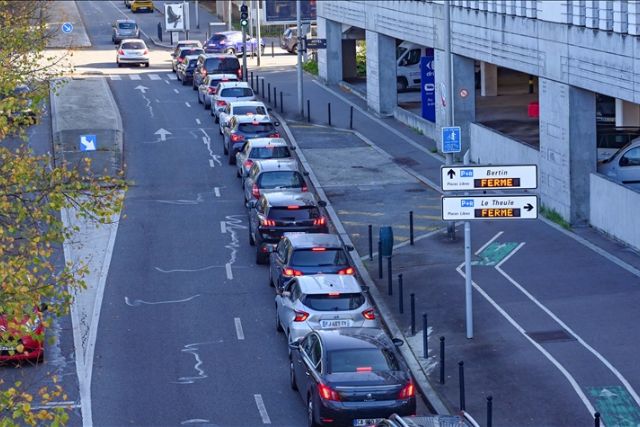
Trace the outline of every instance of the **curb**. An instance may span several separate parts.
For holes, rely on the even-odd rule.
[[[419,389],[425,398],[428,406],[435,414],[450,414],[451,412],[430,383],[424,370],[419,362],[418,357],[408,345],[399,347],[398,348],[408,365]],[[384,323],[392,337],[401,337],[407,343],[409,342],[399,327],[363,263],[360,254],[354,249],[355,254],[352,258],[360,276],[365,283],[369,287],[368,291],[373,299]],[[319,198],[327,202],[326,210],[332,221],[340,238],[344,244],[354,246],[339,218],[328,199],[323,189],[301,150],[296,150],[296,154],[305,170],[309,173],[309,178],[317,191]],[[284,119],[276,112],[271,113],[279,120],[290,141],[298,147],[297,142]]]

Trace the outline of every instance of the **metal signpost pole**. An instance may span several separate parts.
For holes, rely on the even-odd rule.
[[[302,58],[302,53],[301,48],[302,44],[301,25],[301,0],[296,0],[296,19],[298,31],[297,32],[298,41],[297,56],[297,78],[298,100],[299,113],[302,118],[304,116],[303,97],[303,81]]]
[[[472,281],[471,249],[471,226],[470,221],[465,221],[464,226],[464,240],[465,262],[465,289],[466,323],[466,337],[469,339],[473,338],[473,314]],[[468,165],[470,153],[468,149],[464,156],[464,165]],[[465,192],[465,196],[470,193]]]
[[[261,46],[261,24],[260,19],[261,21],[260,6],[260,1],[256,1],[255,3],[256,11],[256,16],[257,38],[257,66],[259,67],[261,64],[261,53],[262,55]]]
[[[445,1],[443,6],[445,11],[445,32],[444,36],[445,58],[445,90],[446,92],[441,95],[445,98],[446,106],[446,118],[445,122],[447,127],[453,126],[453,101],[452,78],[451,49],[451,34],[450,9],[449,2]],[[455,239],[455,222],[447,222],[447,232],[450,239]],[[448,165],[453,164],[453,153],[445,153],[445,164]]]

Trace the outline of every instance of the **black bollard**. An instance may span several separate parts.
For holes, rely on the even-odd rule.
[[[388,295],[391,296],[393,295],[392,280],[392,258],[390,255],[387,259],[388,280]]]
[[[486,397],[487,401],[487,427],[492,427],[492,396],[490,395]],[[599,424],[596,424],[596,427],[599,427]],[[596,414],[600,415],[597,413],[596,413]]]
[[[372,230],[372,226],[370,223],[368,226],[368,236],[369,258],[372,262],[373,258],[373,247]]]
[[[414,224],[413,211],[410,211],[409,218],[409,222],[410,222],[409,226],[410,230],[410,245],[414,245]]]
[[[410,301],[411,321],[411,336],[415,336],[416,332],[415,327],[416,329],[415,320],[415,294],[411,292],[410,297]]]
[[[271,45],[271,57],[274,58],[274,43],[272,40]]]
[[[254,89],[254,75],[253,71],[250,72],[251,88]]]
[[[425,312],[422,317],[423,323],[423,357],[428,360],[428,332],[427,315]]]
[[[349,129],[353,129],[353,106],[350,106],[350,122]]]
[[[464,372],[464,362],[460,360],[459,365],[459,382],[460,404],[460,410],[463,411],[465,410],[465,393]]]
[[[327,105],[328,109],[328,125],[330,126],[332,125],[331,116],[331,105],[330,101]]]
[[[265,94],[264,87],[264,77],[261,81],[261,91],[263,99],[264,99],[264,92]]]
[[[378,262],[379,278],[381,279],[383,278],[382,263],[382,257],[381,253],[382,249],[382,244],[380,240],[378,240]]]
[[[274,101],[274,108],[276,108],[276,110],[278,105],[277,102],[277,89],[274,85],[273,95]]]
[[[441,335],[440,340],[440,384],[445,384],[445,337]]]
[[[161,22],[158,22],[157,29],[158,38],[161,43],[163,40],[163,35],[162,26]]]
[[[283,96],[282,90],[280,93],[280,112],[283,113],[284,113]]]
[[[404,313],[403,289],[403,275],[402,273],[398,275],[398,285],[399,305],[399,313],[402,314]]]
[[[311,122],[310,111],[310,100],[307,100],[307,120],[309,124]]]
[[[270,104],[271,100],[271,88],[270,83],[268,83],[267,88],[267,93],[268,101]]]
[[[594,417],[594,422],[595,427],[600,427],[600,420],[601,416],[599,412],[595,412]]]

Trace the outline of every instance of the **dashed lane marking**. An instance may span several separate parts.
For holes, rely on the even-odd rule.
[[[177,76],[174,74],[167,74],[167,79],[170,80],[177,80]]]
[[[259,394],[255,394],[254,397],[256,404],[261,416],[263,424],[271,424],[271,421],[268,415],[262,396]]]
[[[244,335],[240,317],[239,319],[237,316],[234,320],[237,337],[238,340],[244,340]]]
[[[195,120],[198,125],[202,124],[201,123],[200,119],[196,118]],[[176,93],[178,92],[176,89]]]
[[[233,280],[233,274],[230,262],[225,265],[226,275],[228,280]]]
[[[214,187],[214,191],[215,197],[219,197],[221,196],[220,192],[220,188],[218,187]]]
[[[113,75],[109,76],[110,78],[110,80],[121,80],[121,76],[119,75]]]
[[[226,223],[225,221],[221,221],[220,224],[221,233],[224,234],[225,234],[227,230],[226,227]]]
[[[177,94],[179,94],[179,90],[174,88],[173,91]]]
[[[185,105],[190,108],[191,107],[190,103],[185,101]]]
[[[213,159],[209,159],[209,164],[211,168],[214,168],[215,166]]]
[[[132,74],[131,76],[130,74],[130,79],[133,80],[141,80],[141,77],[140,76],[136,74]]]

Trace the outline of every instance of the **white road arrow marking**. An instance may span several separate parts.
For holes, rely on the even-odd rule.
[[[160,140],[162,141],[166,141],[166,137],[167,135],[171,135],[172,133],[162,128],[160,128],[153,134],[158,135],[160,135]]]
[[[609,398],[616,396],[618,395],[609,390],[605,388],[600,393],[600,397]]]
[[[140,85],[139,85],[134,88],[134,89],[142,91],[140,92],[144,94],[147,92],[145,91],[149,89],[150,88]]]

